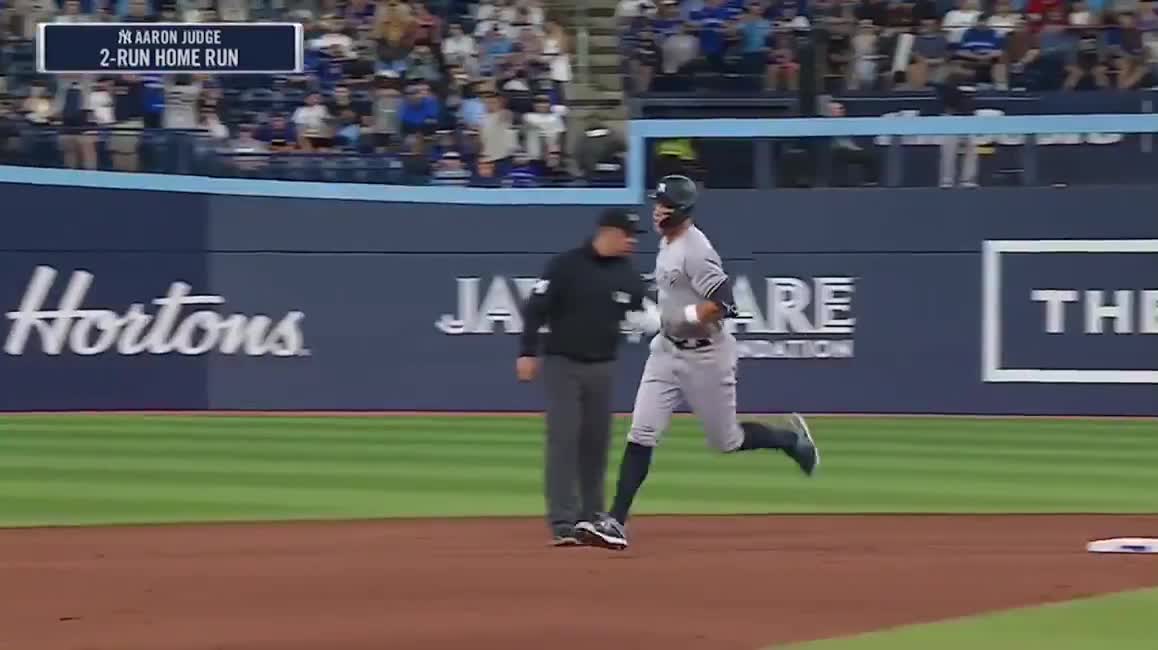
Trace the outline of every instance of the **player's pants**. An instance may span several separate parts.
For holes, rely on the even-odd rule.
[[[709,445],[722,452],[733,452],[743,444],[744,435],[736,416],[736,379],[738,352],[734,336],[721,332],[713,338],[710,345],[696,349],[683,349],[662,334],[657,335],[650,344],[650,354],[645,366],[635,402],[629,440],[643,446],[656,446],[669,426],[672,414],[683,398],[702,424]]]
[[[547,402],[547,431],[545,469],[545,490],[548,524],[553,527],[593,519],[596,514],[604,511],[605,502],[604,483],[610,442],[613,363],[583,363],[557,356],[547,356],[542,363]]]

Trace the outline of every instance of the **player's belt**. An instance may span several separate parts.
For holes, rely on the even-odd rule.
[[[677,349],[686,350],[692,350],[705,348],[711,345],[712,343],[711,339],[701,338],[703,339],[679,339],[665,335],[665,336]]]

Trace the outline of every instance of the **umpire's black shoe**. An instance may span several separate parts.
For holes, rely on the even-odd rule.
[[[609,515],[602,514],[593,522],[579,522],[575,527],[575,533],[581,544],[613,550],[623,550],[627,548],[628,543],[625,526]]]
[[[794,447],[785,451],[800,467],[807,475],[812,476],[820,464],[820,453],[804,418],[796,413],[792,413],[789,419],[791,430],[797,434],[797,441]]]

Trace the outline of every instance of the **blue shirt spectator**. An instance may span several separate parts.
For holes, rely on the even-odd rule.
[[[407,88],[407,96],[400,110],[400,119],[403,131],[409,133],[422,130],[431,130],[436,126],[439,115],[439,105],[437,99],[430,94],[423,84]]]
[[[744,54],[751,54],[761,52],[766,46],[768,37],[772,32],[773,24],[762,16],[758,12],[745,15],[740,21],[739,28],[742,41],[742,46]]]
[[[504,182],[504,186],[519,188],[531,188],[539,186],[539,179],[536,167],[531,162],[524,152],[519,152],[515,157],[514,163],[510,168],[505,176]]]
[[[694,23],[698,24],[700,30],[699,35],[702,53],[709,55],[717,55],[722,53],[725,47],[725,30],[729,22],[735,18],[736,14],[734,9],[723,4],[723,0],[708,0],[707,5],[702,9],[692,13],[691,18]]]
[[[966,30],[957,48],[959,52],[980,56],[986,56],[1000,53],[1003,39],[987,23],[981,23]]]
[[[476,130],[480,129],[486,112],[486,108],[485,104],[481,98],[476,96],[464,99],[459,109],[457,117],[460,124],[467,128]]]

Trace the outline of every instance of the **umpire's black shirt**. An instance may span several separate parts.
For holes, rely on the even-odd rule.
[[[595,249],[590,239],[585,245],[557,255],[548,264],[545,273],[533,289],[523,311],[524,326],[520,343],[520,356],[538,356],[541,325],[547,324],[550,328],[544,347],[545,353],[587,363],[611,361],[616,358],[620,335],[620,325],[627,311],[641,310],[647,287],[628,257],[602,257]]]

